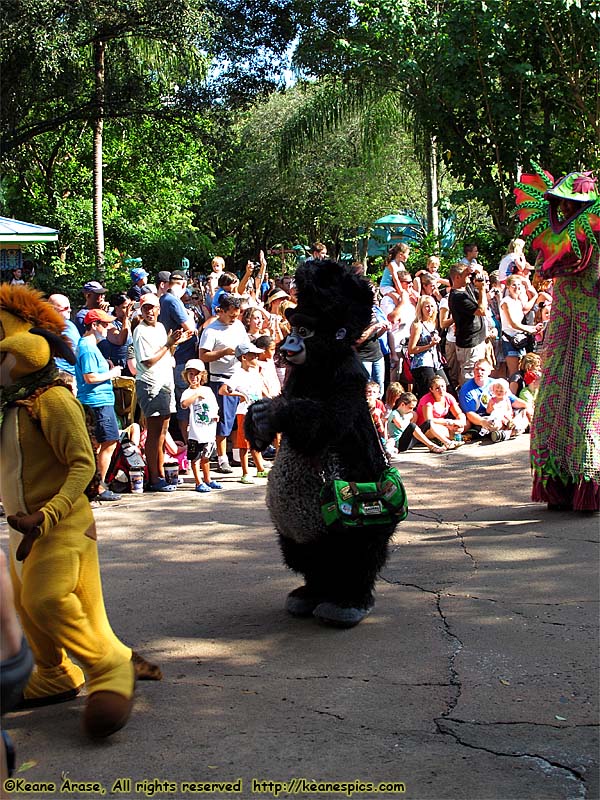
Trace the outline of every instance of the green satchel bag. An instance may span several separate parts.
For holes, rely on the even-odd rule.
[[[337,480],[328,481],[321,491],[321,509],[323,518],[327,526],[339,524],[346,528],[369,526],[388,525],[399,522],[406,518],[408,510],[406,493],[398,469],[388,466],[382,473],[377,482],[359,483]]]

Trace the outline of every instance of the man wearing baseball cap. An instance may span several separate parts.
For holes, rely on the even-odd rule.
[[[171,277],[171,272],[163,270],[157,273],[156,279],[157,293],[159,298],[163,295],[168,291]]]
[[[83,318],[84,332],[78,344],[76,355],[75,373],[77,384],[77,397],[93,417],[95,425],[95,434],[99,447],[97,458],[101,482],[101,491],[97,499],[104,501],[120,500],[121,496],[112,492],[104,482],[119,436],[118,421],[114,409],[115,397],[112,385],[112,378],[121,376],[121,366],[111,368],[96,344],[106,337],[109,324],[114,321],[113,317],[100,308],[89,309]]]
[[[232,432],[236,419],[236,413],[239,397],[219,393],[220,385],[232,376],[237,365],[235,349],[238,345],[250,342],[248,334],[239,318],[241,301],[241,297],[224,292],[220,297],[216,320],[205,327],[200,338],[199,355],[202,361],[208,365],[209,375],[209,385],[215,394],[219,405],[220,418],[217,427],[216,441],[218,462],[217,471],[224,474],[233,473],[227,457],[227,438]]]
[[[130,298],[135,302],[139,301],[142,288],[147,282],[148,278],[148,274],[142,267],[137,267],[130,270],[131,287],[129,289],[127,293]]]
[[[182,330],[184,334],[174,353],[174,382],[177,419],[182,440],[187,443],[188,435],[189,409],[181,407],[181,395],[187,388],[187,384],[182,374],[186,363],[189,359],[197,358],[198,352],[198,332],[193,314],[185,308],[182,299],[186,286],[186,279],[184,274],[180,272],[173,272],[170,278],[168,291],[159,298],[160,305],[159,322],[164,326],[166,331]]]
[[[147,433],[145,452],[149,475],[149,490],[159,492],[173,492],[177,488],[166,481],[164,469],[164,445],[171,414],[175,411],[173,370],[171,352],[183,336],[183,331],[178,329],[168,332],[158,320],[160,305],[158,296],[151,294],[143,294],[140,302],[142,319],[133,332],[133,342],[136,365],[136,387],[138,402],[146,419]]]
[[[85,334],[85,326],[84,319],[88,311],[92,309],[101,309],[108,312],[108,305],[105,300],[106,289],[97,281],[93,280],[87,282],[82,289],[85,299],[85,304],[77,313],[75,319],[75,324],[81,336]]]

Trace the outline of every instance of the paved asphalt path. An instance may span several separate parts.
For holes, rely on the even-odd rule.
[[[333,630],[285,615],[284,597],[299,581],[282,566],[264,501],[264,481],[248,487],[226,477],[224,491],[198,496],[189,481],[173,495],[126,496],[121,503],[96,508],[105,598],[112,625],[122,639],[162,666],[164,681],[138,684],[134,715],[125,729],[99,745],[84,740],[78,731],[83,697],[58,706],[10,714],[5,721],[23,763],[21,790],[9,796],[54,798],[327,797],[409,798],[413,800],[597,800],[600,796],[598,777],[598,517],[551,512],[529,501],[528,436],[495,445],[474,444],[437,456],[418,450],[397,459],[409,494],[410,515],[398,528],[372,614],[354,630]],[[230,783],[228,794],[201,786],[204,782]],[[45,781],[57,784],[45,794],[25,786]],[[89,791],[63,781],[100,782]],[[2,520],[0,538],[6,546],[6,523]]]

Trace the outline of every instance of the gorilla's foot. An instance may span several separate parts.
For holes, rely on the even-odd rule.
[[[163,676],[162,672],[159,666],[149,662],[138,653],[132,650],[132,662],[134,667],[136,680],[149,680],[158,681],[162,680]]]
[[[369,614],[373,607],[374,603],[369,604],[367,607],[345,607],[337,605],[331,602],[322,602],[316,606],[313,612],[313,616],[323,623],[331,626],[343,628],[349,628],[353,627],[359,623]]]
[[[312,594],[310,590],[307,586],[303,585],[290,592],[286,599],[285,608],[288,613],[297,617],[311,617],[315,609],[321,602],[322,598]]]
[[[105,738],[113,734],[125,726],[130,716],[133,705],[133,697],[128,698],[115,692],[107,691],[99,691],[91,694],[88,698],[82,721],[83,730],[89,737],[94,739]]]

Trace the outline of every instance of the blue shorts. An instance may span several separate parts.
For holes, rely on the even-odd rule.
[[[157,416],[162,417],[167,417],[175,411],[175,405],[173,392],[171,386],[162,386],[158,392],[143,381],[136,380],[136,390],[138,403],[145,417]]]
[[[520,359],[520,358],[524,356],[526,352],[526,348],[524,347],[520,349],[515,348],[514,344],[503,338],[501,339],[503,351],[505,357],[512,356]]]
[[[210,381],[208,385],[213,391],[216,397],[219,409],[219,419],[217,426],[216,435],[226,437],[230,435],[236,420],[236,413],[240,398],[236,396],[224,396],[219,394],[219,389],[222,384],[220,381]]]
[[[96,407],[86,406],[93,415],[95,423],[95,436],[98,443],[118,441],[120,436],[118,422],[114,406],[100,406]]]

